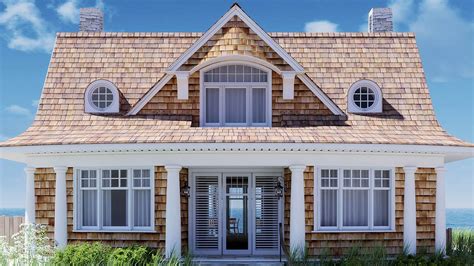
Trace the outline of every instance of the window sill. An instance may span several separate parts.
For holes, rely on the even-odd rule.
[[[84,229],[76,229],[71,232],[78,233],[155,233],[158,231],[154,230],[102,230]]]
[[[396,230],[392,229],[372,229],[374,230],[367,229],[353,230],[355,229],[339,230],[327,230],[322,229],[318,230],[312,230],[311,233],[385,233],[396,232]]]

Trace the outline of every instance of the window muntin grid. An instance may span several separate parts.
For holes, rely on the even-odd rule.
[[[204,73],[204,82],[223,83],[251,83],[268,82],[267,72],[250,66],[233,64],[234,65],[226,65],[215,68]]]
[[[99,109],[105,109],[109,107],[113,102],[113,94],[111,90],[109,88],[105,87],[99,87],[95,89],[94,89],[91,95],[91,101],[94,106]]]
[[[356,90],[353,95],[353,100],[355,105],[362,109],[367,109],[373,106],[375,102],[375,93],[371,88],[364,86],[357,89]]]
[[[318,195],[315,199],[317,205],[315,217],[319,217],[315,222],[315,227],[319,230],[339,231],[354,230],[360,231],[383,230],[389,230],[393,228],[394,224],[394,190],[393,171],[384,169],[354,169],[342,168],[337,169],[323,168],[319,169],[318,186]],[[348,196],[356,196],[364,206],[362,215],[358,216],[358,220],[352,221],[355,213],[360,214],[360,212],[350,213],[354,206],[348,206],[348,203],[352,202],[353,197],[348,201],[344,199]],[[341,186],[330,185],[330,180],[335,176]]]

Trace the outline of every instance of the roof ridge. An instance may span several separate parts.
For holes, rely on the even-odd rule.
[[[115,38],[135,38],[158,37],[171,37],[192,38],[201,37],[205,32],[58,32],[56,36],[62,38],[66,37],[73,38],[92,37]],[[355,38],[359,37],[368,38],[372,37],[377,38],[394,38],[415,37],[414,32],[379,32],[375,33],[361,32],[298,32],[267,32],[268,35],[279,38],[290,37],[310,38],[315,37],[335,37],[339,38],[344,37]]]

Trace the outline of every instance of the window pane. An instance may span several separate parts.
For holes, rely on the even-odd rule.
[[[127,190],[103,190],[103,226],[127,226]]]
[[[337,224],[337,190],[322,190],[321,193],[321,217],[320,222],[321,226],[336,226]]]
[[[97,191],[95,190],[83,190],[82,193],[82,226],[97,226]]]
[[[343,195],[343,226],[368,226],[368,190],[344,190]]]
[[[246,123],[246,88],[226,88],[225,93],[225,119],[226,123]]]
[[[207,88],[206,91],[206,122],[209,123],[219,123],[219,89],[217,88]]]
[[[150,217],[150,210],[151,198],[150,200],[151,195],[150,190],[135,190],[134,193],[134,226],[150,226],[151,224]]]
[[[389,226],[389,190],[374,190],[374,226]]]
[[[266,89],[264,88],[254,88],[252,91],[252,111],[253,123],[265,123],[266,109]]]

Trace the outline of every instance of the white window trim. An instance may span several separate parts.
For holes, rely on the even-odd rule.
[[[271,127],[272,123],[272,70],[266,68],[261,65],[250,62],[232,61],[227,61],[210,65],[201,69],[200,72],[200,127]],[[267,82],[204,82],[204,73],[217,67],[228,65],[235,65],[233,64],[248,66],[259,69],[267,73]],[[246,123],[225,123],[224,111],[225,109],[225,87],[240,88],[246,88]],[[252,88],[266,88],[266,123],[252,123]],[[219,88],[219,123],[206,123],[206,88]]]
[[[347,104],[348,112],[355,113],[382,113],[382,105],[383,97],[382,92],[379,86],[373,81],[364,79],[357,81],[351,85],[348,91]],[[371,107],[367,108],[361,108],[355,104],[354,99],[354,94],[356,90],[361,87],[366,87],[371,89],[374,93],[375,98],[374,99],[374,103]]]
[[[321,166],[314,169],[314,192],[313,196],[314,216],[313,232],[347,233],[348,232],[395,232],[396,199],[395,190],[396,192],[395,183],[395,168],[391,167],[351,167],[329,166]],[[365,227],[343,226],[343,210],[342,191],[344,190],[343,185],[343,170],[369,170],[369,226]],[[321,170],[325,170],[327,169],[336,169],[338,172],[338,188],[324,188],[329,189],[338,190],[337,199],[337,227],[324,227],[320,225],[321,209]],[[373,226],[373,211],[374,171],[376,170],[386,170],[390,171],[390,181],[389,226]],[[367,189],[365,188],[345,188],[348,189]]]
[[[120,108],[120,95],[117,87],[111,82],[107,80],[96,80],[88,85],[85,91],[84,96],[84,111],[87,113],[118,113]],[[100,87],[105,87],[109,89],[112,93],[113,97],[112,103],[108,107],[104,108],[99,108],[92,103],[92,94],[96,88]]]
[[[117,232],[124,233],[128,232],[135,233],[155,233],[155,176],[154,167],[145,166],[143,167],[86,167],[74,168],[73,175],[73,232]],[[102,170],[127,170],[127,199],[128,211],[127,216],[128,222],[128,226],[120,227],[112,227],[102,226],[102,199],[101,195],[102,187]],[[145,227],[133,226],[134,211],[133,202],[133,178],[132,174],[135,169],[145,170],[144,169],[150,170],[150,194],[151,192],[150,216],[151,222],[149,227]],[[97,184],[96,189],[98,196],[97,220],[98,224],[97,226],[81,226],[82,214],[80,210],[82,210],[82,202],[80,194],[81,189],[80,184],[80,179],[78,173],[82,170],[97,170]],[[107,188],[107,190],[116,190],[122,188]]]

